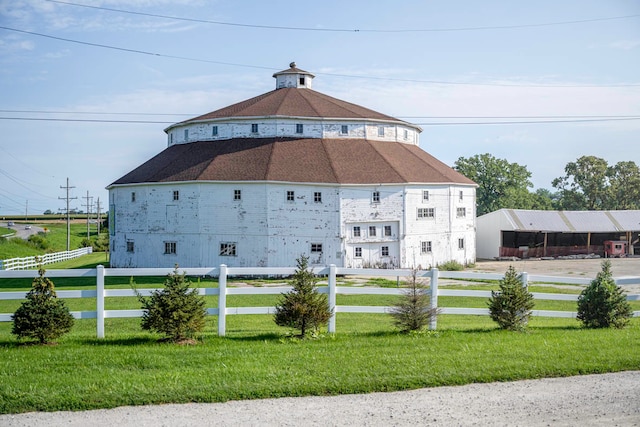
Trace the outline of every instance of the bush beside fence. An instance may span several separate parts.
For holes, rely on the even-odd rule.
[[[172,273],[174,269],[144,268],[106,268],[99,266],[95,269],[48,270],[46,276],[50,278],[81,277],[96,277],[96,290],[62,290],[56,292],[59,298],[96,298],[96,311],[71,312],[78,319],[97,319],[97,338],[105,338],[104,318],[133,318],[142,316],[144,310],[105,310],[105,297],[136,297],[132,289],[105,289],[105,277],[130,277],[163,276]],[[226,300],[227,295],[277,295],[291,290],[291,286],[235,288],[227,286],[227,278],[235,276],[291,276],[296,268],[259,268],[229,267],[222,265],[218,268],[197,268],[179,271],[195,277],[218,277],[218,288],[199,288],[199,294],[205,296],[218,296],[218,308],[207,308],[207,314],[218,316],[218,336],[226,335],[226,315],[274,314],[275,307],[227,307]],[[412,270],[361,269],[341,268],[331,266],[314,270],[315,275],[327,277],[327,286],[319,286],[319,292],[328,294],[329,307],[334,313],[328,324],[328,333],[336,333],[336,313],[389,313],[391,306],[336,306],[336,295],[401,295],[403,288],[388,288],[337,286],[337,275],[359,275],[379,277],[410,277]],[[438,289],[438,278],[461,279],[502,280],[503,274],[440,271],[435,269],[418,272],[418,278],[429,279],[431,306],[438,309],[438,296],[474,297],[488,299],[492,291]],[[592,279],[530,275],[522,273],[523,285],[534,282],[588,285]],[[474,315],[489,316],[489,308],[471,308],[439,307],[439,314]],[[535,300],[577,301],[578,294],[533,293]],[[545,317],[576,318],[576,312],[541,310],[533,310],[531,315]],[[37,276],[37,270],[24,271],[0,271],[0,280],[4,278],[33,278]],[[0,292],[0,300],[23,300],[27,291],[14,292]],[[640,277],[615,279],[618,285],[640,284]],[[0,322],[10,322],[12,313],[2,313],[0,317]],[[437,317],[434,316],[429,326],[432,331],[437,328]],[[155,289],[139,289],[140,294],[149,296]],[[626,296],[629,301],[640,301],[640,294]],[[634,311],[634,317],[640,317],[640,311]]]

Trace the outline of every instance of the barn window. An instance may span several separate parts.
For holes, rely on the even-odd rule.
[[[131,192],[131,202],[135,202],[136,200],[136,194],[135,192]]]
[[[174,201],[178,201],[179,199],[179,192],[178,190],[174,190],[173,193],[173,199]]]
[[[218,135],[218,126],[212,126],[212,136],[214,137]]]
[[[126,243],[126,251],[129,252],[134,252],[134,241],[130,240],[129,239]]]
[[[254,133],[258,133],[258,124],[251,124],[251,132]]]
[[[369,236],[371,237],[375,237],[376,235],[376,227],[374,226],[369,226]]]
[[[287,191],[286,198],[287,201],[289,202],[293,202],[295,199],[295,195],[294,191]]]
[[[164,253],[167,254],[176,254],[177,250],[176,246],[176,242],[164,242],[165,250],[164,248]]]
[[[418,208],[417,215],[418,219],[429,218],[434,218],[435,216],[435,208]]]
[[[305,84],[305,78],[304,76],[300,76],[299,79],[299,85],[304,86]]]
[[[361,227],[359,226],[354,226],[353,229],[353,236],[356,237],[360,237],[361,235]]]
[[[404,139],[407,140],[408,138],[408,130],[405,129],[404,132]]]
[[[387,225],[385,226],[384,227],[384,236],[390,237],[392,234],[391,226]]]
[[[322,253],[323,249],[322,244],[318,243],[312,243],[311,246],[311,253]]]
[[[422,241],[421,244],[421,253],[428,253],[432,252],[432,242],[430,241]]]
[[[314,192],[314,202],[319,203],[323,202],[322,201],[322,193],[320,192]]]
[[[387,246],[382,246],[381,251],[382,256],[387,257],[389,256],[389,247]]]
[[[220,244],[220,250],[219,255],[222,256],[237,256],[236,247],[236,242],[224,242]]]
[[[304,128],[303,124],[296,124],[296,133],[298,134],[302,134],[304,129]]]
[[[373,203],[379,203],[380,201],[380,192],[378,191],[374,191],[372,194],[372,199]]]
[[[241,190],[237,189],[235,190],[234,191],[234,196],[233,200],[236,201],[240,201],[241,199]]]
[[[341,125],[341,132],[339,132],[343,135],[347,135],[348,133],[348,125]]]
[[[462,201],[463,199],[463,191],[459,191],[459,200]]]
[[[186,129],[184,131],[184,140],[187,141],[188,141],[189,137],[189,131],[190,130]]]
[[[462,218],[466,217],[466,208],[464,207],[458,207],[456,210],[456,215],[458,218]]]
[[[465,241],[464,238],[459,238],[458,241],[458,248],[460,249],[464,249],[465,245]]]
[[[423,190],[422,194],[422,198],[424,202],[429,201],[429,191],[427,190]]]
[[[357,258],[361,258],[362,256],[362,248],[360,247],[356,247],[355,250],[355,257]]]

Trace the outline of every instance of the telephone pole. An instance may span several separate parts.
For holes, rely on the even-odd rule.
[[[70,200],[77,199],[77,197],[69,197],[69,190],[76,187],[69,186],[69,179],[67,176],[66,182],[66,186],[60,186],[60,188],[66,190],[66,197],[62,198],[61,196],[57,198],[61,200],[66,200],[66,206],[67,228],[67,252],[71,251],[70,250]]]
[[[101,220],[100,213],[100,199],[98,196],[96,204],[97,206],[96,212],[97,218],[97,234],[99,237],[100,233],[100,224]]]
[[[90,216],[92,205],[92,199],[94,198],[89,196],[89,192],[87,189],[87,194],[84,198],[86,199],[86,204],[82,206],[86,206],[87,210],[87,239],[90,239]]]

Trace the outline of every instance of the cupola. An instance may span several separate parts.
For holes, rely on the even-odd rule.
[[[312,88],[312,81],[315,76],[309,72],[297,68],[295,62],[290,62],[290,68],[273,74],[273,77],[276,78],[276,89],[287,88]]]

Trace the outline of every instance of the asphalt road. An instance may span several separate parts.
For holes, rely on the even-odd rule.
[[[17,233],[11,238],[18,238],[27,239],[31,235],[36,234],[45,230],[38,226],[33,225],[26,223],[15,223],[15,221],[13,226],[9,226],[7,221],[0,223],[0,227],[5,227],[15,231]]]

